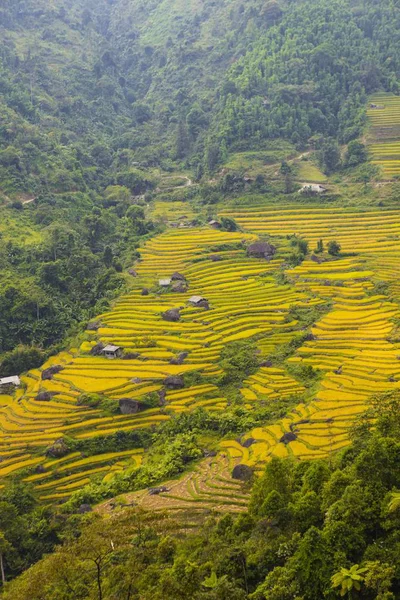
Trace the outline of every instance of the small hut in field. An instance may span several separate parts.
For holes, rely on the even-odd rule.
[[[121,347],[110,344],[106,346],[105,346],[101,352],[105,358],[110,359],[116,359],[121,357],[123,352],[123,350]]]
[[[207,299],[199,295],[194,295],[188,300],[189,304],[198,308],[204,308],[208,310],[209,308],[209,303]]]
[[[215,229],[220,229],[221,227],[221,223],[219,221],[215,220],[212,220],[208,222],[209,226]]]
[[[258,258],[264,258],[270,260],[274,256],[276,252],[276,248],[271,244],[267,242],[256,242],[252,244],[247,248],[247,253],[249,257]]]

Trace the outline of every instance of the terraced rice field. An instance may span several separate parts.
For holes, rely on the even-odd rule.
[[[222,440],[218,457],[203,461],[181,480],[168,483],[169,492],[154,499],[145,492],[135,493],[132,501],[143,506],[186,511],[195,505],[199,510],[242,510],[247,500],[247,491],[229,477],[234,464],[245,463],[259,471],[271,456],[293,456],[298,459],[325,457],[349,443],[349,431],[358,416],[365,411],[370,394],[400,388],[400,344],[393,342],[394,320],[400,316],[396,300],[400,299],[397,267],[400,257],[400,223],[398,210],[326,208],[311,204],[224,209],[221,213],[235,218],[245,232],[225,233],[208,228],[170,229],[144,245],[131,292],[120,298],[112,310],[98,317],[98,328],[87,332],[82,346],[51,358],[42,368],[31,371],[24,379],[25,388],[17,391],[15,397],[0,396],[0,485],[17,473],[34,486],[39,498],[45,503],[65,500],[76,490],[90,482],[110,481],[117,472],[139,464],[147,458],[142,449],[89,456],[72,453],[60,459],[47,458],[43,450],[64,435],[82,441],[143,428],[152,429],[179,414],[201,407],[209,411],[225,411],[231,401],[218,387],[218,376],[222,374],[218,359],[225,344],[237,340],[256,339],[262,361],[304,331],[291,312],[293,308],[311,309],[329,303],[330,309],[308,330],[307,340],[283,362],[267,362],[244,381],[241,391],[242,403],[249,410],[287,397],[295,407],[282,422],[253,429],[238,440]],[[289,235],[302,235],[314,249],[318,240],[337,240],[348,255],[340,258],[312,257],[293,269],[285,261],[291,250]],[[108,414],[77,402],[82,393],[100,394],[117,404],[121,398],[153,403],[134,414]],[[246,246],[259,238],[270,237],[279,250],[272,261],[247,257]],[[130,356],[111,360],[90,354],[97,342],[120,345]],[[160,286],[159,281],[178,271],[186,278],[189,288],[178,293]],[[311,366],[321,375],[317,384],[310,388],[295,375],[301,366]],[[165,379],[171,376],[184,376],[184,389],[167,389]],[[209,310],[195,307],[188,300],[195,294],[209,301]],[[42,380],[43,369],[56,365],[63,368],[49,380]],[[162,315],[168,309],[180,309],[179,321],[166,321]],[[374,293],[374,284],[383,279],[388,285],[388,294]],[[52,394],[45,402],[38,399],[44,391]]]
[[[126,494],[121,498],[117,498],[100,505],[97,509],[100,513],[118,510],[119,505],[131,504],[154,512],[167,510],[182,519],[192,519],[211,513],[237,513],[246,510],[250,494],[248,486],[231,478],[232,467],[238,462],[222,452],[218,457],[205,459],[193,470],[180,479],[165,482],[166,492],[159,495],[149,495],[147,490],[130,494]]]
[[[370,106],[374,105],[378,108],[369,108],[367,115],[370,122],[370,130],[368,138],[370,152],[372,156],[372,163],[380,167],[385,177],[390,178],[396,175],[400,175],[400,97],[389,94],[380,94],[371,98],[370,102]]]
[[[154,428],[174,416],[201,407],[209,411],[224,411],[230,402],[215,384],[216,377],[223,373],[217,363],[224,343],[258,336],[278,345],[279,336],[292,335],[296,323],[287,317],[291,305],[307,306],[320,302],[303,291],[277,284],[274,278],[275,271],[280,268],[281,259],[270,261],[247,258],[245,245],[257,239],[255,234],[223,233],[206,228],[188,230],[172,229],[152,240],[141,251],[141,260],[136,266],[138,274],[132,291],[118,301],[112,310],[98,317],[99,328],[89,332],[80,349],[72,349],[52,358],[40,369],[32,370],[23,380],[25,389],[18,390],[16,398],[2,397],[0,403],[0,449],[4,459],[0,467],[0,479],[23,472],[27,481],[31,482],[44,502],[64,500],[75,490],[91,481],[109,480],[116,471],[140,463],[144,452],[134,452],[132,456],[122,455],[68,456],[60,461],[45,458],[44,450],[64,435],[81,441],[142,428]],[[258,401],[301,393],[303,389],[282,370],[271,381],[262,371],[243,392],[243,401],[250,410]],[[142,402],[151,396],[154,407],[134,414],[105,415],[98,409],[79,404],[78,399],[83,394],[101,394],[117,404],[120,398],[129,398]],[[167,390],[162,401],[159,395],[165,388],[164,381],[171,376],[186,376],[195,371],[202,376],[204,382],[177,390]],[[128,360],[121,358],[113,360],[91,355],[91,349],[99,342],[118,345],[131,354]],[[170,277],[176,270],[184,274],[190,286],[186,292],[178,293],[160,288],[159,279]],[[210,305],[209,311],[192,306],[188,300],[194,294],[206,297]],[[172,308],[180,308],[180,320],[172,323],[163,319],[162,314]],[[62,368],[50,381],[42,378],[43,371],[55,365]],[[184,352],[183,364],[177,364],[177,357]],[[52,394],[44,401],[39,399],[42,393]],[[148,295],[142,295],[143,286],[148,288]]]
[[[400,344],[391,342],[394,320],[399,317],[399,306],[383,294],[373,294],[374,282],[383,279],[388,283],[391,294],[396,300],[400,298],[396,270],[400,256],[400,241],[396,235],[383,237],[385,231],[397,229],[398,211],[378,211],[356,214],[351,211],[335,210],[335,214],[329,209],[317,210],[312,206],[308,208],[284,207],[280,210],[255,208],[245,213],[233,210],[224,212],[236,219],[246,229],[262,234],[300,234],[313,245],[319,239],[335,239],[346,249],[356,251],[357,255],[318,263],[308,259],[296,268],[286,268],[285,272],[295,289],[332,301],[332,310],[310,328],[313,338],[303,344],[287,362],[294,365],[309,365],[323,373],[319,388],[306,402],[302,402],[281,422],[272,426],[254,429],[240,442],[227,441],[222,444],[230,456],[258,469],[269,456],[294,456],[298,458],[325,457],[349,443],[349,431],[357,417],[366,410],[368,398],[373,394],[400,388]],[[293,432],[296,438],[283,444],[282,437]],[[259,375],[250,379],[253,390]]]

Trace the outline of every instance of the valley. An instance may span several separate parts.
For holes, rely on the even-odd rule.
[[[325,600],[394,600],[400,597],[400,280],[400,99],[399,6],[390,0],[85,0],[4,0],[0,11],[0,598],[6,600]]]

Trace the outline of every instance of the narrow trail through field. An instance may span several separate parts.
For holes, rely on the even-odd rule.
[[[187,176],[180,176],[177,175],[173,176],[167,176],[162,178],[162,182],[180,179],[185,181],[185,185],[177,185],[165,188],[162,190],[161,188],[157,188],[158,191],[172,191],[176,189],[181,189],[185,188],[190,187],[193,185],[193,181]]]

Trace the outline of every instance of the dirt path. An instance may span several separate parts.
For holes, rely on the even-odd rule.
[[[167,176],[169,177],[164,177],[163,180],[176,179],[182,179],[186,180],[186,184],[183,186],[175,186],[175,188],[188,187],[189,187],[193,185],[193,182],[189,177],[185,176]]]
[[[193,186],[193,181],[187,176],[169,176],[163,178],[162,181],[167,181],[173,179],[180,179],[185,180],[185,184],[183,185],[172,186],[168,188],[163,189],[159,187],[158,187],[156,191],[159,192],[167,192],[172,191],[178,189],[182,189]]]

